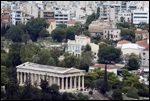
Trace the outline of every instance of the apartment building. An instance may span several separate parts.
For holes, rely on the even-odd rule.
[[[141,22],[144,22],[149,23],[149,11],[139,10],[133,10],[133,24],[137,25]]]
[[[63,23],[66,24],[67,24],[67,23],[70,19],[70,11],[69,10],[67,11],[55,11],[55,13],[54,17],[56,21],[56,27],[58,27],[58,25]]]
[[[40,10],[40,18],[45,18],[46,20],[51,19],[55,19],[54,15],[55,17],[55,11],[53,10]]]
[[[25,12],[24,12],[21,10],[11,10],[11,25],[17,25],[17,23],[21,23],[25,24],[33,17],[31,16]]]
[[[31,15],[35,17],[33,18],[37,18],[38,16],[38,8],[35,4],[27,3],[23,3],[22,5],[24,13],[25,11],[26,13]]]
[[[118,18],[118,14],[120,10],[121,12],[121,4],[110,4],[104,3],[104,4],[100,6],[100,19],[103,20],[107,20],[111,21],[113,18],[114,20],[114,16],[116,20]]]
[[[118,17],[117,21],[120,22],[121,22],[121,17],[125,18],[124,19],[123,23],[125,21],[126,22],[131,22],[131,17],[132,19],[131,14],[131,12],[125,11],[121,11],[118,13]]]
[[[149,66],[149,45],[141,52],[142,54],[141,53],[142,60],[142,66],[150,67]]]

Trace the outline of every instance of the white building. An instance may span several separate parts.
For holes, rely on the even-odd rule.
[[[121,48],[121,52],[122,50],[123,55],[127,54],[131,55],[129,54],[133,53],[137,55],[139,55],[144,48],[145,50],[145,48],[140,46],[137,44],[131,43],[127,43],[129,44],[123,44]]]
[[[97,65],[89,66],[89,71],[87,72],[93,72],[93,70],[100,67],[102,69],[100,70],[105,70],[105,64],[95,64]],[[108,72],[112,72],[116,74],[117,76],[117,67],[112,66],[108,65],[107,66],[107,70]]]
[[[97,44],[91,43],[91,41],[90,37],[83,35],[78,35],[80,36],[75,35],[75,40],[70,40],[68,39],[67,45],[69,46],[66,48],[66,52],[68,52],[78,57],[81,56],[82,50],[81,51],[82,47],[82,46],[86,46],[88,43],[91,47],[91,51],[92,51],[94,55],[94,59],[98,59],[97,54],[98,54],[99,46]]]
[[[118,13],[118,17],[117,21],[121,22],[121,17],[125,18],[124,19],[123,23],[124,21],[127,22],[131,22],[131,12],[123,11]]]
[[[136,25],[140,23],[140,22],[144,22],[149,23],[149,11],[135,10],[133,10],[133,24],[137,24]]]
[[[55,11],[55,13],[54,17],[56,21],[56,27],[60,24],[64,23],[65,24],[67,25],[67,23],[70,19],[70,11],[69,10],[67,11]]]

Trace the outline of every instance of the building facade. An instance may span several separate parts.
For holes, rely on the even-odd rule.
[[[79,90],[84,89],[84,80],[85,70],[81,70],[73,68],[69,68],[59,67],[44,65],[37,64],[35,63],[27,62],[15,67],[17,68],[17,78],[19,82],[19,85],[24,85],[26,80],[30,77],[31,83],[33,86],[36,82],[39,88],[40,82],[41,84],[41,79],[44,79],[45,77],[45,75],[48,82],[49,86],[53,85],[51,84],[57,84],[59,87],[60,92],[72,92],[76,90]],[[78,84],[77,82],[78,79]]]
[[[149,11],[135,10],[133,12],[133,24],[137,25],[141,22],[144,22],[149,23]]]
[[[131,12],[123,11],[118,13],[118,17],[117,21],[120,22],[121,22],[121,17],[125,18],[124,19],[123,23],[124,21],[127,22],[131,22]]]

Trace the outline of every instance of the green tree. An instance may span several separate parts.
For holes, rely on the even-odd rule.
[[[22,23],[17,23],[17,26],[21,28],[22,29],[25,34],[26,32],[26,25]]]
[[[30,39],[30,36],[28,34],[24,34],[22,37],[22,39],[25,43],[25,45],[27,45],[27,41],[31,40]]]
[[[9,54],[5,53],[2,53],[1,56],[1,65],[4,65],[4,67],[7,63],[7,55]]]
[[[79,69],[87,70],[85,71],[88,72],[89,66],[93,65],[92,59],[93,60],[92,52],[88,51],[86,52],[82,52],[81,60],[80,61],[80,65]]]
[[[40,86],[42,90],[43,93],[48,93],[49,88],[48,85],[49,85],[47,79],[46,80],[47,76],[45,76],[43,81],[43,79],[41,79],[41,83]]]
[[[2,47],[1,49],[1,54],[3,53],[7,53],[6,52]]]
[[[45,29],[41,30],[39,33],[39,37],[44,38],[49,36],[50,35],[48,31]]]
[[[1,66],[1,86],[3,86],[7,84],[9,79],[5,77],[6,73],[6,66]]]
[[[98,76],[98,74],[90,72],[85,73],[85,77],[84,75],[85,80],[84,83],[85,81],[85,86],[89,88],[90,86],[90,88],[94,88],[94,86],[96,79]]]
[[[83,34],[89,37],[91,37],[91,35],[89,31],[88,30],[84,30]]]
[[[99,7],[97,8],[96,19],[98,19],[100,15],[100,8]]]
[[[9,48],[9,51],[7,59],[10,63],[10,65],[14,67],[21,64],[22,63],[21,60],[20,53],[22,45],[23,46],[25,46],[20,43],[12,43]],[[24,51],[24,50],[23,49],[23,51]]]
[[[53,39],[53,40],[57,40],[59,42],[63,42],[61,41],[65,38],[66,34],[65,36],[65,30],[61,28],[57,28],[53,30],[51,34],[51,35]]]
[[[50,51],[51,55],[55,62],[55,64],[57,67],[59,63],[60,51],[56,48],[55,48]]]
[[[47,49],[43,49],[40,51],[39,52],[37,56],[38,57],[37,62],[38,64],[49,65],[55,65],[55,62],[51,55],[50,51]]]
[[[79,35],[82,34],[82,24],[80,22],[76,22],[74,26],[75,30],[75,35]]]
[[[35,45],[30,43],[31,44],[28,44],[24,46],[21,47],[20,53],[21,61],[24,62],[28,62],[26,61],[30,62],[33,62],[35,58],[35,57],[38,53],[40,50],[40,48],[39,47]]]
[[[63,100],[70,100],[69,95],[67,92],[64,92],[62,95]]]
[[[117,49],[112,46],[105,46],[107,47],[99,48],[98,57],[99,57],[98,61],[99,63],[103,63],[110,62],[108,63],[114,62],[118,62],[121,60],[120,56],[121,54],[121,50],[119,49]]]
[[[149,23],[147,24],[145,24],[143,28],[142,26],[142,30],[148,30],[149,33]]]
[[[76,30],[74,26],[70,26],[66,28],[66,41],[67,39],[74,40],[75,40],[75,30]]]
[[[72,54],[69,54],[67,51],[65,54],[64,52],[64,57],[65,57],[61,62],[60,60],[59,66],[70,68],[72,67],[79,68],[80,65],[79,62],[80,64],[79,60],[80,62],[79,58],[78,58]]]
[[[13,25],[13,27],[12,25],[5,35],[6,38],[10,39],[14,42],[21,42],[22,40],[22,35],[25,33],[23,31],[20,27],[16,26]]]
[[[57,28],[63,28],[63,29],[67,28],[67,25],[63,23],[64,24],[59,24]]]
[[[39,34],[45,27],[45,29],[49,27],[49,23],[47,23],[45,18],[34,18],[36,19],[31,19],[27,22],[26,27],[26,29],[28,33],[29,34],[31,39],[33,40],[31,41],[37,41],[38,36],[39,38]]]
[[[126,67],[128,70],[135,70],[139,69],[140,65],[138,60],[137,59],[133,57],[134,58],[131,58],[129,59],[127,64]]]
[[[115,91],[114,89],[112,96],[114,100],[123,100],[123,98],[122,93],[120,89],[116,89]]]

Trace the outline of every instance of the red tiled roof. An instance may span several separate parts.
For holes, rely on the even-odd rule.
[[[1,15],[1,19],[7,19],[11,16],[8,15]]]
[[[118,41],[117,44],[125,44],[130,43],[132,42],[125,40],[121,40],[123,41]]]
[[[4,9],[3,12],[5,11],[9,11],[10,12],[12,10],[8,9]]]
[[[51,22],[55,22],[55,19],[49,19],[46,21]]]
[[[10,10],[13,11],[21,11],[22,13],[22,10]]]
[[[96,22],[91,24],[94,25],[105,24],[109,25],[111,23],[109,22]]]
[[[83,35],[78,35],[79,37],[83,37],[90,38],[90,37]]]
[[[137,41],[136,44],[138,44],[138,45],[146,48],[149,44],[147,44],[147,40],[143,40],[141,41]]]
[[[140,31],[135,31],[136,34],[148,33],[148,31],[147,30],[144,30]]]
[[[68,21],[67,24],[75,24],[77,22],[75,21]]]
[[[102,41],[103,42],[98,43],[98,45],[103,44],[109,45],[108,44]]]
[[[1,23],[6,23],[7,24],[9,22],[3,21],[1,19]]]
[[[149,51],[149,45],[143,50],[144,51]]]
[[[88,66],[90,67],[99,68],[97,67],[105,68],[105,64],[97,64],[99,65]],[[107,69],[116,69],[116,67],[112,67],[108,65],[107,64]]]

